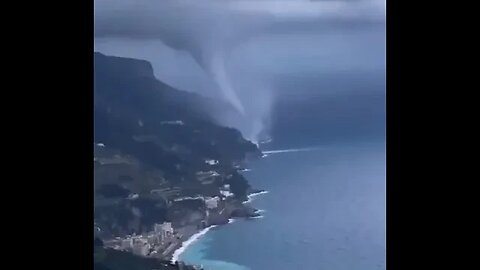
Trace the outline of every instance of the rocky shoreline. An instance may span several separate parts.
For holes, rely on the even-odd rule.
[[[230,215],[209,224],[204,228],[195,231],[191,231],[190,234],[184,235],[182,237],[175,246],[175,247],[168,251],[168,253],[164,253],[164,259],[171,261],[172,263],[181,262],[179,259],[180,255],[192,244],[202,236],[206,234],[210,230],[216,227],[233,223],[237,219],[242,219],[240,218],[249,219],[259,218],[264,217],[260,214],[264,211],[252,207],[248,205],[252,200],[253,197],[264,194],[268,193],[268,191],[262,190],[256,190],[249,193],[246,200],[236,205],[236,208],[232,211]]]

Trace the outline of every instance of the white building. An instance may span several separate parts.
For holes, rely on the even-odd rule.
[[[161,224],[155,224],[154,227],[154,231],[159,237],[161,242],[163,242],[169,238],[173,236],[174,232],[173,228],[170,222],[165,222]]]
[[[220,190],[220,194],[224,196],[225,197],[229,197],[234,196],[234,194],[227,190]]]
[[[218,207],[218,205],[219,197],[214,197],[212,198],[206,198],[205,200],[205,204],[208,209],[214,209]]]
[[[218,160],[208,159],[209,160],[205,160],[205,164],[206,163],[210,165],[215,165],[219,163],[219,161]]]
[[[232,194],[230,190],[230,186],[229,184],[225,184],[220,190],[220,194],[224,196],[225,197],[229,197],[234,196],[233,192]]]
[[[130,194],[129,195],[127,198],[127,199],[132,200],[134,200],[138,198],[140,196],[138,194],[134,193]]]

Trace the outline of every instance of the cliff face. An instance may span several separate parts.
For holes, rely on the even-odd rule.
[[[94,103],[94,118],[95,210],[95,218],[98,233],[106,237],[136,233],[149,230],[154,223],[159,223],[170,219],[169,208],[175,198],[186,196],[216,196],[220,194],[219,188],[229,183],[237,199],[245,198],[250,187],[245,179],[233,167],[250,155],[259,156],[260,152],[254,144],[244,139],[239,131],[215,124],[206,109],[218,105],[217,102],[192,93],[177,90],[154,78],[152,65],[146,61],[126,58],[106,56],[95,52]],[[198,172],[216,171],[216,175],[199,177]],[[200,211],[195,209],[179,209],[187,212]],[[215,160],[219,163],[207,164],[207,160]]]
[[[154,78],[154,75],[152,65],[148,61],[128,58],[106,56],[100,53],[94,53],[95,73],[97,75],[103,74],[117,77],[137,77]]]
[[[180,145],[194,153],[200,154],[208,158],[226,158],[232,161],[243,159],[248,152],[257,152],[256,146],[242,137],[239,131],[214,124],[206,109],[216,102],[192,93],[177,90],[161,82],[155,78],[150,64],[146,61],[116,57],[109,57],[95,53],[95,140],[109,142],[119,146],[118,144],[134,144],[134,135],[138,138],[148,136],[143,140],[144,144],[153,143],[165,146]]]

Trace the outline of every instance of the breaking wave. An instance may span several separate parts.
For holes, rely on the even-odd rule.
[[[263,151],[261,152],[265,155],[282,153],[295,152],[309,151],[313,151],[321,149],[320,147],[309,147],[307,148],[297,148],[289,149],[273,150]]]

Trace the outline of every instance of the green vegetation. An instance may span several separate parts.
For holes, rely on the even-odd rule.
[[[95,221],[98,229],[94,233],[104,240],[135,233],[139,234],[152,230],[153,224],[168,221],[180,226],[197,226],[206,221],[205,203],[201,200],[173,201],[180,197],[212,197],[221,195],[219,188],[228,183],[235,198],[228,199],[232,204],[222,216],[215,216],[219,223],[227,222],[229,213],[245,200],[250,187],[245,178],[233,166],[240,163],[248,156],[260,156],[260,152],[254,144],[244,139],[238,130],[217,125],[205,109],[226,111],[224,104],[190,93],[177,90],[157,80],[149,63],[145,61],[116,57],[109,57],[95,52],[95,68],[94,139]],[[95,270],[126,270],[179,269],[178,265],[174,265],[157,259],[140,257],[128,252],[105,248],[99,238],[95,243]],[[245,211],[241,209],[237,216],[248,216]],[[208,164],[204,161],[212,159],[219,164]],[[189,266],[183,269],[194,269]]]

